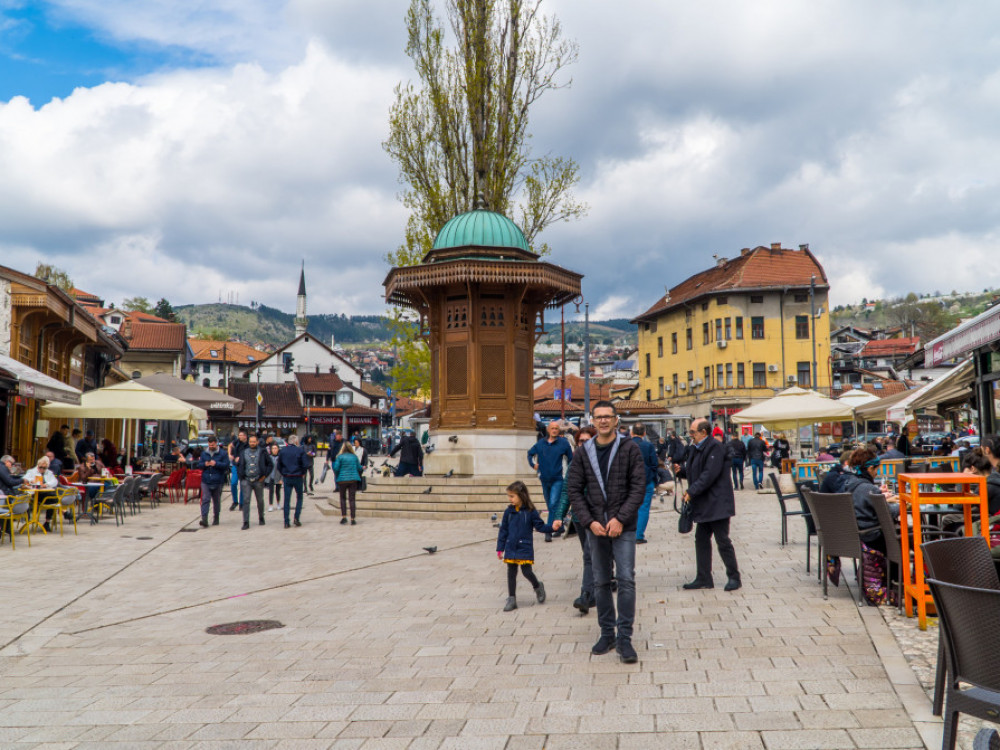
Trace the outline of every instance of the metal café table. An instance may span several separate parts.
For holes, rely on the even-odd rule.
[[[43,525],[39,520],[39,496],[43,493],[51,493],[55,494],[56,489],[45,485],[38,486],[32,485],[22,485],[18,490],[32,495],[30,520],[21,527],[17,532],[22,534],[27,532],[31,529],[36,527],[41,530],[43,534],[47,533]]]
[[[915,602],[917,611],[919,628],[925,631],[928,605],[934,606],[926,581],[921,547],[922,541],[922,507],[932,505],[961,505],[964,518],[965,535],[971,537],[973,533],[972,507],[979,506],[980,519],[989,519],[986,477],[968,474],[944,472],[942,473],[899,474],[900,530],[903,566],[903,596],[908,617],[912,617]],[[959,485],[959,491],[921,491],[939,485]],[[910,553],[909,530],[913,531],[913,566],[912,573],[907,563]],[[981,534],[989,541],[989,524],[985,523],[981,525]]]

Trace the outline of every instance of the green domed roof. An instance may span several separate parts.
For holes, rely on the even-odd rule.
[[[457,216],[448,221],[438,233],[433,245],[433,250],[456,248],[471,246],[499,248],[513,248],[532,252],[522,232],[515,223],[503,215],[480,208]]]

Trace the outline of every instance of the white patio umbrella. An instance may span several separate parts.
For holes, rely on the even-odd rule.
[[[852,409],[852,415],[851,420],[854,427],[855,440],[858,434],[856,425],[858,408],[882,399],[877,396],[864,390],[856,389],[852,389],[842,393],[837,400],[841,403],[848,404]]]
[[[766,424],[770,429],[797,429],[798,425],[818,422],[849,421],[853,415],[853,410],[850,405],[827,397],[815,391],[792,386],[772,398],[754,405],[732,416],[732,421],[738,423]]]

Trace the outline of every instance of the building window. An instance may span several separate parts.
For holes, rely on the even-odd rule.
[[[766,365],[763,363],[753,363],[753,387],[758,388],[762,388],[767,386],[766,375]]]
[[[220,378],[218,382],[218,383],[217,387],[222,388],[224,387],[224,380]]]
[[[658,338],[658,357],[661,358],[663,357],[663,337],[661,336],[659,337]]]
[[[678,395],[678,375],[675,373],[672,380],[672,390],[674,396]]]
[[[647,352],[645,355],[645,370],[646,370],[645,374],[648,378],[651,374],[651,355]]]
[[[744,337],[743,332],[743,317],[735,317],[735,323],[736,339],[741,341]]]
[[[704,388],[709,391],[712,387],[712,371],[710,366],[706,366],[704,369]]]
[[[648,323],[644,323],[644,331],[648,332],[650,329],[650,324],[647,322]]]
[[[733,388],[733,368],[731,363],[726,363],[726,388]]]
[[[715,322],[715,341],[722,341],[722,318],[717,318]]]
[[[751,317],[751,335],[752,339],[765,339],[764,330],[764,317]]]
[[[219,374],[224,374],[225,370],[225,363],[219,363],[218,370]]]
[[[247,358],[248,362],[251,363],[255,362],[256,360],[256,358],[252,355],[248,355]]]
[[[728,298],[724,296],[720,297],[716,297],[717,302],[717,305],[721,306],[722,305],[726,305],[728,302]]]
[[[686,328],[686,349],[690,351],[693,347],[693,341],[692,328]]]
[[[724,371],[723,364],[718,364],[716,370],[716,387],[720,389],[724,387]]]
[[[211,363],[209,362],[204,362],[202,368],[203,366],[203,372],[208,375],[211,371]]]
[[[210,356],[213,358],[218,358],[219,355],[218,350],[210,350]]]
[[[708,322],[703,322],[703,345],[708,345],[710,342],[710,328]]]
[[[763,295],[750,295],[750,302],[756,304],[761,304],[764,300]]]
[[[678,350],[678,346],[677,333],[675,332],[671,334],[671,340],[672,354],[677,354]]]
[[[809,301],[809,293],[794,293],[794,302],[799,303],[804,303]]]
[[[202,382],[202,386],[205,387],[210,387],[210,382],[209,378],[203,378]]]
[[[810,362],[797,362],[797,383],[799,387],[806,388],[811,388],[810,366]]]
[[[659,400],[664,398],[664,379],[661,375],[658,379]]]
[[[121,324],[122,320],[120,316],[111,316],[110,321],[113,324],[117,325]]]
[[[795,333],[796,339],[809,339],[809,327],[808,316],[804,315],[795,316]]]
[[[726,317],[725,322],[725,340],[731,340],[732,336],[731,318]]]
[[[646,401],[650,401],[652,400],[651,395],[651,390],[647,388],[645,392],[646,396]]]
[[[703,304],[702,302],[701,309],[703,311],[707,311],[708,309],[708,302],[704,302]]]
[[[741,388],[745,387],[745,367],[742,362],[737,364],[737,387]]]

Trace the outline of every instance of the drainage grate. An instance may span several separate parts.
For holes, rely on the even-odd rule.
[[[151,540],[154,538],[150,536],[137,536],[139,537],[135,537],[135,539],[140,540]]]
[[[180,529],[180,532],[194,533],[198,531],[198,529],[194,528],[184,528]]]
[[[206,628],[207,634],[220,635],[238,635],[255,633],[272,629],[283,628],[284,624],[279,621],[273,620],[248,620],[216,625]]]

